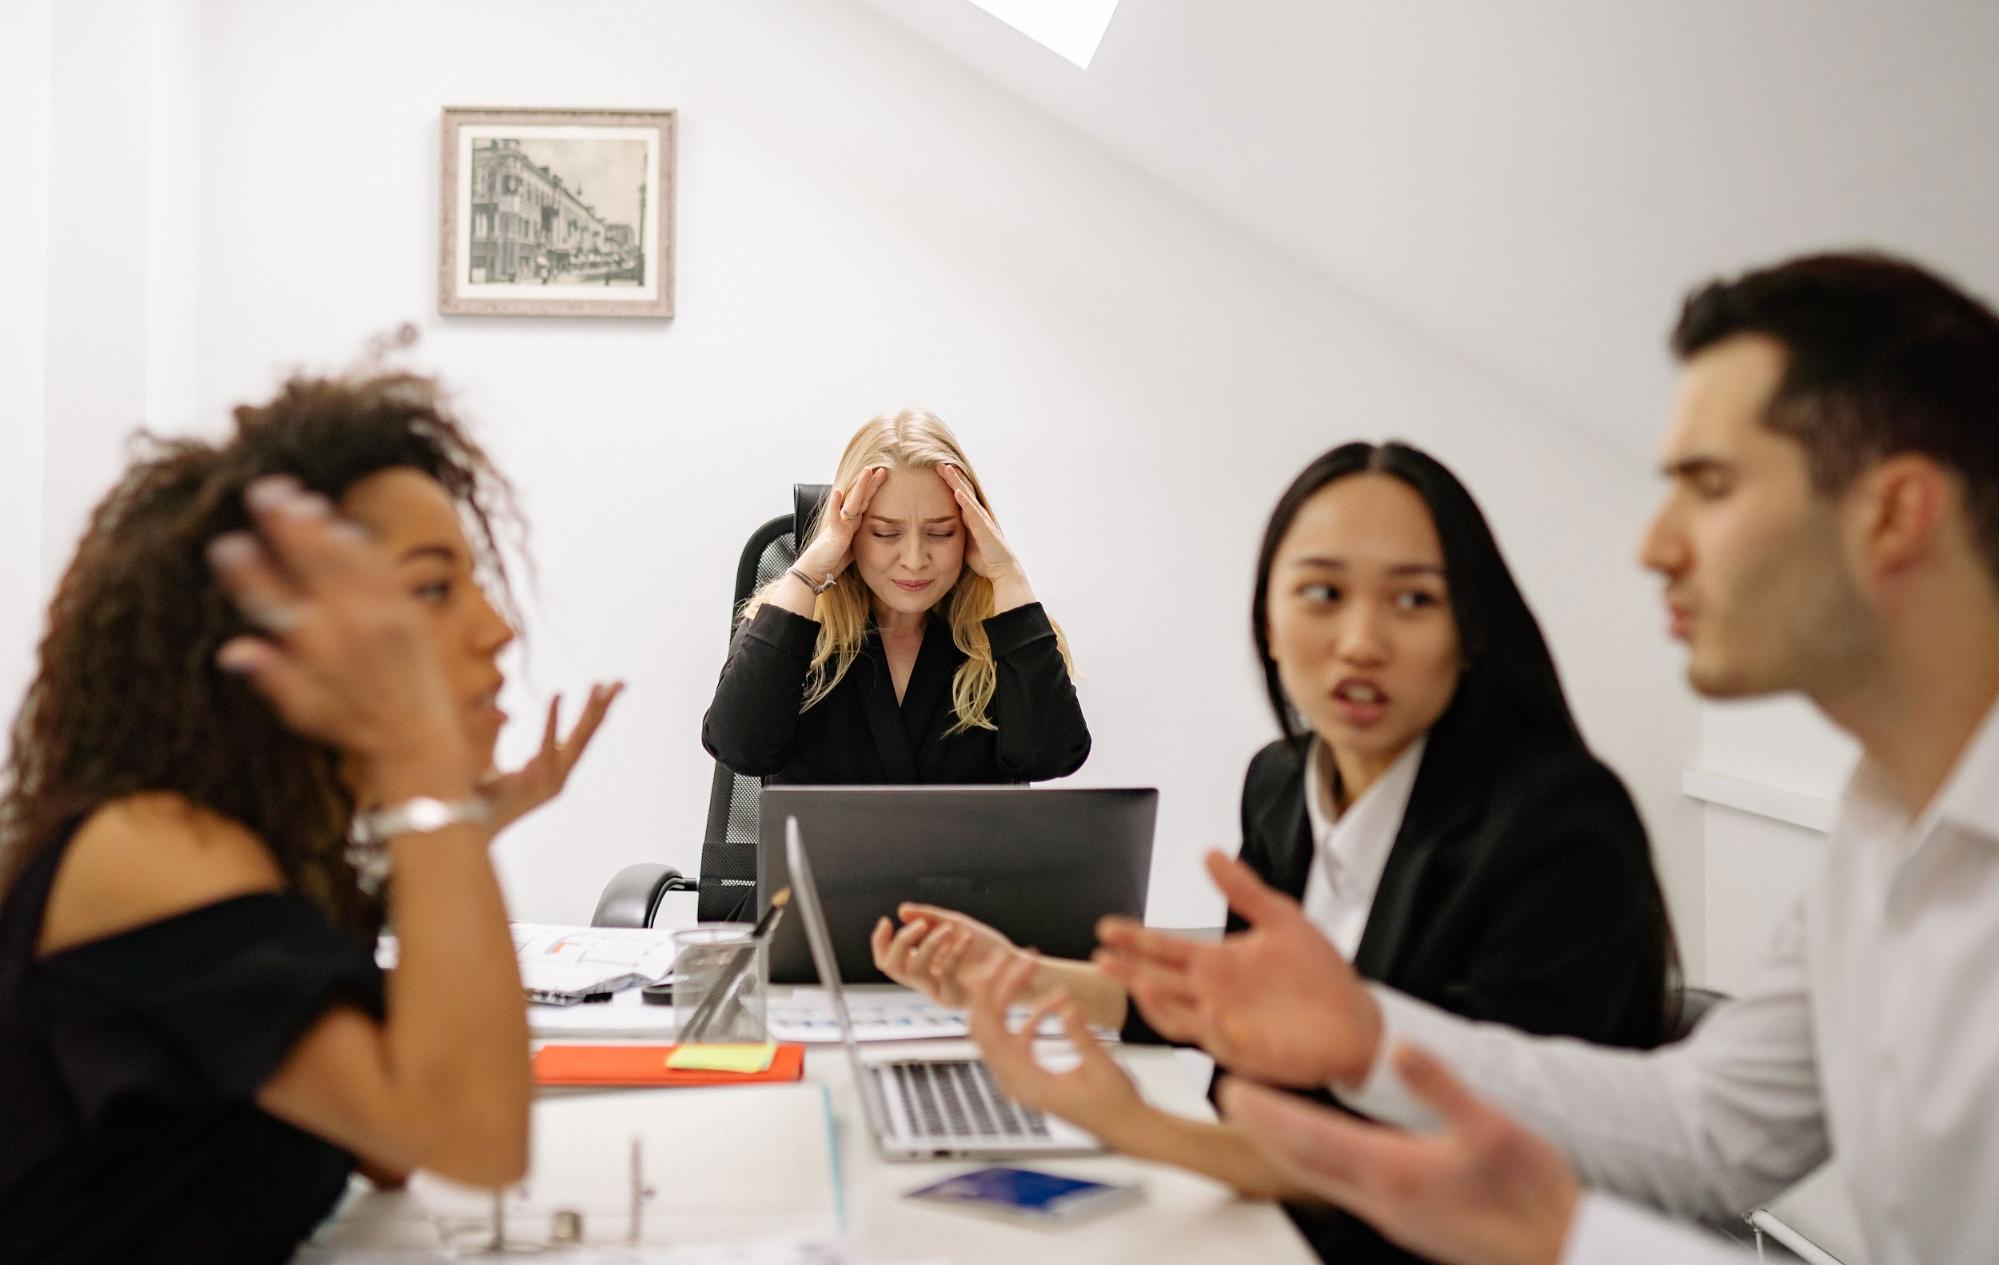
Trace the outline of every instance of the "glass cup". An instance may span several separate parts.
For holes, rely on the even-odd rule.
[[[682,1043],[763,1043],[767,1038],[766,1015],[768,986],[766,944],[755,939],[750,924],[707,924],[674,933],[673,994],[677,1040]]]

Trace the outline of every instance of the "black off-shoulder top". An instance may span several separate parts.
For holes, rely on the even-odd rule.
[[[284,1262],[337,1201],[355,1164],[352,1155],[257,1108],[254,1095],[310,1023],[333,1004],[350,1003],[380,1018],[384,1009],[383,977],[370,952],[293,893],[262,893],[228,899],[36,959],[34,952],[53,878],[76,828],[71,827],[26,864],[0,903],[0,1258],[40,1262]]]

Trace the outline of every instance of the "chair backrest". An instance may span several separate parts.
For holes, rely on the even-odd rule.
[[[731,921],[753,917],[761,779],[737,775],[717,761],[714,772],[700,863],[697,915],[701,921]],[[801,542],[811,532],[828,493],[828,484],[795,484],[792,513],[767,520],[752,533],[740,555],[729,617],[729,635],[733,638],[741,605],[759,588],[780,576],[796,562]]]

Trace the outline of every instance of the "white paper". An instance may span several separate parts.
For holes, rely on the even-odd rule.
[[[679,1244],[759,1239],[811,1244],[838,1238],[844,1219],[825,1089],[817,1083],[620,1091],[542,1097],[534,1105],[529,1176],[501,1196],[509,1238],[546,1238],[558,1209],[580,1214],[584,1243],[617,1244],[630,1232],[636,1143],[642,1242]],[[412,1181],[411,1195],[453,1243],[475,1242],[490,1234],[494,1196],[421,1173]]]
[[[614,992],[641,984],[657,983],[669,977],[675,951],[670,934],[647,929],[581,927],[513,922],[511,929],[524,987],[531,995],[541,993],[578,996],[596,992]]]
[[[609,1001],[565,1006],[528,1005],[527,1016],[531,1035],[538,1038],[573,1038],[586,1037],[619,1038],[655,1037],[670,1041],[676,1030],[673,1005],[645,1003],[638,989],[617,992]]]
[[[582,995],[594,992],[612,992],[670,980],[674,951],[672,932],[647,928],[603,928],[517,922],[509,924],[525,992]],[[394,970],[400,954],[396,937],[386,934],[377,940],[376,961],[383,970]]]

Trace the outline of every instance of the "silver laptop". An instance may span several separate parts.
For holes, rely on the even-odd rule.
[[[883,1057],[865,1057],[854,1033],[820,900],[795,818],[786,819],[785,842],[791,885],[812,957],[835,1014],[867,1124],[881,1155],[888,1160],[1092,1153],[1103,1149],[1093,1136],[1058,1119],[1013,1103],[1001,1092],[985,1064],[976,1058],[882,1053]]]

